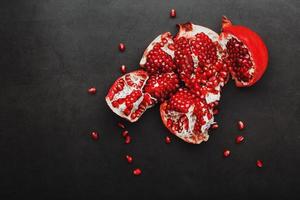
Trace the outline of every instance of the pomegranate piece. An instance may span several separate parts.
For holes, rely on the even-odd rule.
[[[150,76],[150,77],[147,81],[147,83],[145,87],[145,92],[150,94],[153,97],[159,101],[162,102],[166,99],[168,99],[170,95],[176,91],[179,87],[179,81],[178,76],[173,72],[169,72],[171,73],[166,73],[154,75]]]
[[[166,136],[165,140],[166,144],[170,144],[171,142],[171,138],[168,136]]]
[[[140,67],[144,69],[149,73],[152,74],[166,72],[171,72],[175,70],[176,66],[173,61],[174,55],[174,46],[172,37],[171,33],[167,32],[156,37],[149,45],[144,52],[141,60],[140,61]]]
[[[125,44],[123,43],[119,43],[119,47],[118,45],[119,51],[124,52],[125,50]]]
[[[238,123],[238,128],[239,130],[243,130],[245,127],[244,123],[242,121],[238,121],[237,125]]]
[[[171,9],[170,13],[170,17],[175,18],[176,16],[176,10],[175,9]]]
[[[222,32],[220,35],[220,43],[226,52],[227,56],[226,61],[230,66],[228,67],[237,87],[246,87],[250,86],[254,84],[261,78],[265,71],[267,67],[268,61],[268,52],[266,46],[260,36],[252,30],[244,26],[237,25],[233,25],[231,21],[226,17],[224,16],[222,20]]]
[[[126,66],[125,65],[121,65],[120,70],[122,74],[125,74],[126,72]]]
[[[105,99],[108,105],[114,113],[130,121],[130,122],[134,122],[138,120],[141,115],[149,108],[153,106],[157,99],[152,98],[150,94],[142,92],[148,78],[148,73],[142,70],[138,70],[133,72],[128,73],[117,79],[110,89]]]
[[[174,134],[188,143],[199,144],[204,141],[207,141],[209,136],[207,131],[214,122],[212,110],[206,102],[201,99],[194,94],[186,88],[181,88],[168,100],[161,104],[160,108],[160,112],[162,120],[165,126]]]
[[[96,90],[97,91],[95,87],[92,87],[88,89],[88,93],[94,95],[92,94],[96,94]]]
[[[231,152],[229,151],[231,150],[226,150],[228,149],[224,150],[223,155],[225,157],[229,157]]]
[[[235,140],[237,144],[239,144],[244,141],[244,137],[242,136],[237,136]]]
[[[185,84],[193,92],[203,99],[205,99],[207,103],[213,103],[219,101],[221,88],[224,86],[228,79],[229,75],[227,65],[223,60],[223,50],[219,44],[219,35],[210,29],[202,26],[192,24],[190,22],[178,25],[179,31],[174,39],[175,52],[173,57],[178,68],[177,70],[181,79]]]
[[[133,162],[133,158],[129,155],[126,155],[125,157],[128,163],[132,163]]]
[[[141,169],[137,168],[133,170],[133,174],[136,176],[138,176],[142,173]]]
[[[99,133],[95,131],[93,131],[93,133],[92,131],[90,135],[93,140],[98,140],[99,138]]]
[[[257,160],[256,163],[257,167],[262,168],[263,166],[263,161],[261,160]]]

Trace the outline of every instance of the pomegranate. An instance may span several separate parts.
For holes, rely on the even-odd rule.
[[[185,88],[181,88],[168,100],[161,104],[160,108],[160,112],[162,120],[165,126],[174,134],[185,141],[189,143],[198,144],[202,142],[208,140],[208,130],[214,120],[212,110],[208,104],[203,100],[192,93],[189,89]]]
[[[219,35],[213,31],[205,27],[193,24],[189,22],[187,23],[178,25],[179,31],[174,39],[174,45],[175,49],[174,58],[180,78],[191,91],[203,99],[205,99],[207,103],[213,103],[219,101],[221,88],[227,82],[228,78],[227,64],[223,62],[223,51],[218,42]]]
[[[229,69],[232,76],[235,81],[237,87],[247,87],[252,85],[258,81],[262,76],[267,68],[268,60],[268,52],[266,46],[260,36],[252,30],[244,26],[237,25],[233,25],[231,21],[226,17],[224,16],[222,20],[222,32],[220,35],[220,43],[227,54],[226,60],[229,65]]]
[[[174,55],[174,48],[173,41],[171,33],[167,32],[156,37],[149,45],[144,52],[141,61],[140,59],[140,64],[141,68],[145,69],[150,74],[166,72],[171,72],[175,70],[176,66],[173,61]]]

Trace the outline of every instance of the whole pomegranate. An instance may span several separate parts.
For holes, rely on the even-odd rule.
[[[110,89],[106,97],[106,101],[110,108],[118,115],[132,122],[137,121],[146,110],[160,102],[160,114],[163,122],[169,131],[188,143],[198,144],[209,139],[208,130],[217,126],[214,120],[214,114],[218,113],[216,107],[219,103],[222,88],[225,86],[231,75],[235,82],[237,87],[243,87],[250,86],[257,82],[262,76],[266,69],[268,61],[268,54],[266,46],[260,37],[248,27],[233,25],[228,18],[223,17],[222,22],[222,31],[220,35],[208,28],[188,22],[183,24],[178,25],[179,30],[174,38],[168,31],[156,37],[148,46],[144,52],[140,62],[140,69],[126,74],[117,79]]]

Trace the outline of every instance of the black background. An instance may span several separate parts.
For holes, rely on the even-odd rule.
[[[299,18],[299,1],[267,0],[211,1],[163,1],[137,0],[133,1],[115,0],[29,0],[27,1],[1,1],[0,10],[0,79],[0,199],[7,199],[27,197],[43,199],[100,199],[105,196],[116,197],[196,197],[200,198],[233,197],[239,198],[262,197],[299,197],[300,141],[299,125],[300,113]],[[200,145],[190,145],[172,136],[172,142],[169,146],[164,143],[164,137],[169,134],[160,119],[158,107],[148,110],[136,124],[126,124],[132,137],[132,143],[126,146],[120,135],[122,131],[115,125],[120,119],[110,111],[104,100],[107,90],[116,78],[120,76],[119,65],[126,64],[129,70],[136,69],[144,48],[159,34],[166,31],[176,32],[175,24],[189,21],[209,27],[217,31],[220,31],[220,20],[222,15],[227,15],[234,23],[246,25],[259,33],[266,43],[269,50],[269,67],[260,82],[251,88],[237,89],[231,81],[224,89],[221,100],[220,113],[217,118],[221,128],[214,132],[208,142]],[[245,136],[245,143],[240,145],[234,144],[234,138],[240,133],[235,126],[238,119],[244,120],[248,128],[241,133]],[[88,133],[93,130],[100,131],[101,137],[99,141],[92,141]],[[99,92],[94,96],[87,95],[87,88],[91,86],[96,86]],[[140,167],[144,173],[137,178],[131,174],[134,167]],[[129,166],[123,156],[127,154],[133,154],[135,161]],[[224,148],[229,148],[232,152],[231,158],[223,159],[222,154]],[[119,53],[117,47],[120,41],[125,43],[127,48],[125,53]],[[177,18],[173,19],[169,18],[169,11],[172,7],[177,9]],[[256,167],[256,159],[264,160],[264,167],[260,169]]]

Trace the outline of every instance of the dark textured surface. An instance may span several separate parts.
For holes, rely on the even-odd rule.
[[[299,1],[270,0],[208,1],[154,1],[138,0],[134,1],[114,0],[45,0],[27,1],[1,1],[0,6],[0,121],[0,199],[19,199],[26,197],[45,199],[100,199],[104,196],[125,197],[133,196],[146,197],[195,197],[202,198],[233,197],[240,198],[264,196],[283,198],[299,196],[300,143],[299,122],[300,117],[299,18]],[[120,74],[118,69],[121,64],[127,64],[129,70],[136,69],[143,50],[154,37],[164,31],[176,32],[175,24],[188,21],[204,25],[216,30],[220,30],[220,17],[225,14],[236,23],[249,26],[260,34],[268,46],[270,59],[269,67],[264,77],[256,86],[246,89],[237,89],[231,81],[224,90],[221,102],[221,109],[217,119],[221,128],[215,131],[207,143],[199,145],[189,145],[172,136],[172,144],[166,145],[163,138],[169,133],[161,123],[157,107],[147,111],[139,122],[127,126],[133,138],[131,145],[124,145],[116,123],[120,120],[109,109],[103,100],[109,87]],[[239,119],[245,120],[247,128],[243,133],[246,139],[244,144],[236,145],[233,140],[238,133],[235,122]],[[87,133],[95,129],[101,133],[101,138],[97,143],[91,140]],[[89,96],[85,90],[92,85],[97,86],[98,92],[96,96]],[[128,165],[123,157],[128,153],[132,154],[135,159],[133,165]],[[143,174],[139,177],[132,176],[131,171],[134,167],[141,167]],[[121,40],[126,44],[127,50],[122,54],[118,52],[117,45]],[[229,148],[232,152],[232,156],[226,160],[222,156],[223,148]],[[173,7],[177,9],[178,18],[169,19],[169,10]],[[255,164],[256,159],[262,159],[265,164],[263,169],[258,169]]]

